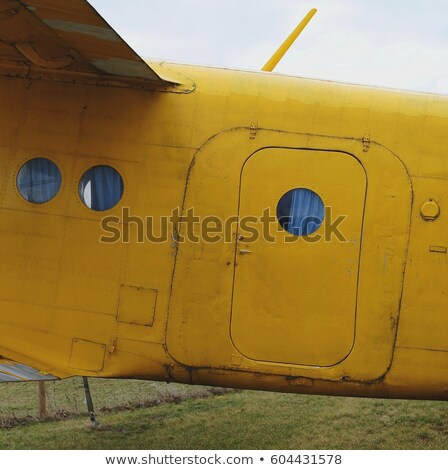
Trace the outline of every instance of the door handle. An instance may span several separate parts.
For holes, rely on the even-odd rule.
[[[239,250],[239,254],[241,255],[245,255],[253,253],[252,252],[252,251],[244,249],[240,249],[242,250]]]

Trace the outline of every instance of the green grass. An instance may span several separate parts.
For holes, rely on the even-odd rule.
[[[103,411],[118,408],[132,408],[152,405],[169,401],[177,401],[190,397],[200,396],[214,393],[215,389],[208,387],[192,387],[184,385],[134,380],[89,379],[92,396],[96,410]],[[0,383],[0,426],[18,421],[31,421],[38,417],[38,404],[37,383]],[[78,377],[70,379],[45,383],[48,414],[52,417],[60,417],[86,414],[85,394],[82,379]]]
[[[87,417],[82,417],[13,426],[9,429],[0,428],[0,449],[448,449],[448,408],[445,402],[363,399],[304,396],[252,391],[215,395],[205,388],[172,386],[134,381],[92,381],[92,389],[96,402],[114,402],[122,411],[99,412],[100,430],[90,429]],[[78,378],[72,385],[64,383],[63,387],[74,409],[82,410],[82,401],[74,405],[71,393],[82,392]],[[0,387],[2,410],[4,405],[4,387]],[[35,384],[20,384],[34,386],[30,393],[35,395]],[[13,402],[20,399],[16,394]],[[153,397],[148,399],[147,391]],[[173,400],[177,403],[165,403]]]

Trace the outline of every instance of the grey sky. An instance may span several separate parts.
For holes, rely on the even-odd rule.
[[[170,0],[165,2],[153,0],[89,0],[93,5],[140,55],[150,58],[161,58],[177,62],[257,70],[262,66],[310,8],[317,7],[318,12],[306,30],[276,69],[277,72],[293,75],[372,85],[448,94],[448,0],[236,0]]]

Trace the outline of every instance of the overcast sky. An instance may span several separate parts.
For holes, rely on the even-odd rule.
[[[170,60],[176,62],[254,70],[259,70],[306,13],[314,6],[319,11],[307,28],[276,69],[277,72],[298,76],[448,94],[448,0],[166,0],[89,0],[92,4],[129,44],[143,57]]]

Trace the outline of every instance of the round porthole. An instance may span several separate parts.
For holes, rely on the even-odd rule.
[[[105,211],[114,207],[122,198],[124,187],[122,178],[118,171],[109,166],[101,165],[103,166],[96,166],[88,170],[82,177],[79,186],[79,195],[84,204],[90,209],[96,211]]]
[[[55,163],[45,158],[35,158],[25,163],[21,168],[17,176],[17,186],[19,191],[23,198],[32,203],[38,204],[42,204],[47,202],[54,198],[58,193],[61,187],[62,179],[60,171]]]
[[[278,203],[277,208],[277,217],[282,228],[292,234],[298,236],[304,236],[309,235],[316,231],[321,225],[325,216],[325,206],[320,196],[310,189],[304,188],[296,188],[284,194]]]

